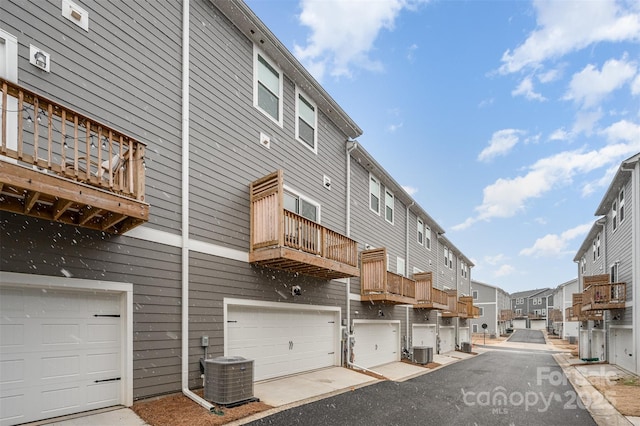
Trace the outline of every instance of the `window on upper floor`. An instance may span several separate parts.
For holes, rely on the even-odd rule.
[[[617,199],[613,202],[612,207],[612,221],[613,231],[616,231],[618,226],[617,207]]]
[[[624,188],[620,190],[620,191],[618,199],[619,205],[619,225],[623,222],[625,217],[624,212],[625,214],[624,206],[625,202],[624,195]]]
[[[479,315],[480,317],[484,316],[484,309],[483,307],[479,307]]]
[[[479,299],[478,298],[478,292],[477,290],[473,290],[472,293],[472,298],[475,300]]]
[[[443,257],[444,265],[447,266],[448,266],[448,259],[449,251],[447,247],[445,246],[443,249]]]
[[[600,244],[601,246],[600,239],[600,232],[593,241],[592,246],[593,257],[593,261],[596,261],[600,256]]]
[[[431,230],[429,226],[426,226],[425,229],[425,245],[427,249],[431,250]]]
[[[537,303],[537,299],[535,298],[532,299],[532,304],[535,305],[539,304]]]
[[[472,324],[472,332],[474,333],[478,333],[478,324]]]
[[[615,283],[618,282],[618,263],[614,263],[610,268],[610,281],[611,283]]]
[[[320,205],[313,201],[288,188],[285,188],[284,195],[284,208],[314,222],[320,223]]]
[[[423,221],[419,218],[417,218],[417,240],[418,244],[423,245],[424,245],[424,225]]]
[[[586,257],[584,256],[583,255],[580,261],[580,269],[582,274],[584,274],[586,271]]]
[[[393,225],[394,221],[394,201],[395,203],[394,195],[389,190],[385,189],[385,220]]]
[[[258,48],[254,47],[254,106],[261,111],[282,128],[282,115],[283,75],[279,68],[264,55]]]
[[[516,314],[516,315],[520,315],[522,314],[522,310],[519,308],[518,308],[515,310]]]
[[[449,265],[449,269],[453,269],[453,254],[452,250],[449,250],[449,257],[448,261]]]
[[[396,273],[399,275],[405,276],[406,272],[405,271],[405,259],[403,258],[397,257],[397,264]]]
[[[380,183],[378,179],[374,176],[370,174],[369,184],[370,194],[370,209],[374,212],[379,215],[380,213]]]
[[[297,119],[296,124],[296,138],[315,153],[317,153],[317,109],[315,104],[296,87],[296,115]]]
[[[547,310],[543,308],[542,310],[541,308],[541,312],[543,316],[547,316],[546,315]]]
[[[461,262],[461,275],[463,278],[467,278],[468,276],[468,266],[465,262]]]

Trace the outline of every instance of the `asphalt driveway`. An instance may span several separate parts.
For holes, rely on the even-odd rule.
[[[529,353],[501,351],[491,351],[445,367],[404,382],[385,381],[297,407],[254,421],[249,425],[361,425],[366,426],[385,425],[578,425],[585,426],[596,424],[582,405],[574,389],[564,377],[561,369],[550,354],[535,352]]]
[[[530,343],[545,344],[546,342],[544,338],[543,332],[539,330],[521,329],[516,329],[507,341],[514,343],[516,342],[521,343]]]

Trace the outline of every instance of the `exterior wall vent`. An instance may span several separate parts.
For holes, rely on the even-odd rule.
[[[233,406],[257,400],[253,397],[253,382],[254,376],[253,365],[254,361],[237,356],[232,357],[219,357],[205,361],[205,373],[204,398],[207,400],[223,406]]]

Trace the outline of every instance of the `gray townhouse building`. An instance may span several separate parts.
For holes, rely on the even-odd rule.
[[[511,298],[509,293],[498,287],[485,283],[474,280],[471,281],[471,293],[474,305],[479,308],[479,317],[471,320],[472,333],[487,333],[489,337],[499,335],[505,334],[507,328],[511,327],[511,321],[513,317],[511,306]],[[484,323],[487,327],[483,328]]]
[[[571,342],[577,341],[578,336],[579,322],[573,320],[567,315],[568,309],[572,307],[573,303],[573,294],[578,292],[578,279],[574,278],[559,285],[554,289],[553,296],[554,305],[548,313],[551,330],[552,333]]]
[[[0,73],[2,115],[0,163],[0,328],[0,356],[4,363],[0,426],[16,424],[116,405],[131,405],[135,400],[178,391],[206,407],[211,405],[192,391],[202,387],[200,360],[223,356],[241,356],[254,361],[254,380],[259,381],[330,366],[371,367],[402,359],[415,346],[429,346],[444,353],[469,340],[469,319],[479,315],[471,294],[471,260],[446,237],[445,232],[357,142],[363,131],[241,0],[187,0],[177,3],[60,1],[0,3]]]
[[[566,316],[579,323],[579,351],[581,359],[604,361],[617,365],[635,374],[640,373],[640,357],[636,356],[640,345],[640,303],[637,296],[640,269],[640,152],[623,161],[620,165],[595,212],[596,220],[573,259],[578,264],[578,291],[573,294],[572,305],[566,311]]]
[[[545,329],[547,326],[547,310],[548,305],[553,305],[552,295],[553,291],[549,288],[544,288],[511,293],[511,304],[514,315],[513,324],[514,328],[524,328]]]

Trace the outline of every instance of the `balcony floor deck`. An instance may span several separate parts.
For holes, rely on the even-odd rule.
[[[325,279],[336,279],[361,276],[359,268],[298,250],[286,247],[269,247],[254,250],[249,256],[250,263],[254,263],[263,266],[275,269],[285,270],[290,272],[299,273]]]

